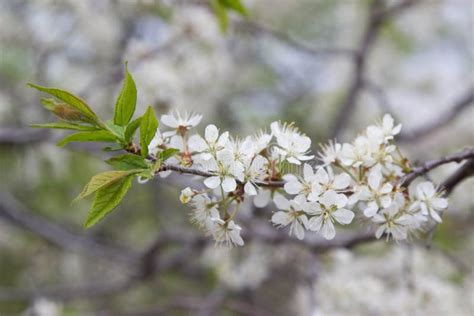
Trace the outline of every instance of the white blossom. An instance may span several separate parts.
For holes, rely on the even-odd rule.
[[[261,208],[267,206],[272,199],[272,191],[268,189],[260,188],[260,189],[255,197],[254,196],[253,202],[256,207]]]
[[[153,138],[149,144],[148,147],[148,153],[151,155],[155,156],[157,153],[159,149],[159,146],[166,144],[166,139],[158,129],[157,130]]]
[[[356,168],[362,165],[373,164],[373,160],[370,155],[370,143],[368,139],[364,136],[358,136],[353,143],[344,143],[342,146],[340,158],[342,163],[347,166],[351,166]]]
[[[448,202],[446,198],[441,198],[439,193],[436,190],[432,182],[427,181],[420,183],[416,186],[416,193],[415,200],[410,207],[410,211],[411,210],[421,209],[422,215],[428,215],[433,218],[437,222],[441,224],[442,220],[438,212],[443,210],[447,208]]]
[[[394,120],[390,114],[385,114],[383,118],[382,124],[376,125],[372,125],[367,128],[367,134],[368,138],[373,140],[379,144],[386,143],[394,139],[394,136],[400,133],[402,125],[400,124],[394,126]]]
[[[327,191],[336,191],[346,189],[350,185],[351,181],[351,177],[346,173],[342,173],[334,175],[332,168],[328,167],[320,167],[317,171],[314,176],[314,180],[312,190],[308,197],[309,201],[318,201],[320,195]]]
[[[326,191],[320,199],[319,203],[313,203],[310,205],[314,208],[312,212],[315,216],[309,220],[309,229],[313,231],[319,232],[327,239],[333,239],[336,233],[333,221],[335,221],[341,224],[350,224],[355,216],[353,212],[344,208],[347,203],[347,197],[343,194],[339,194],[334,191]]]
[[[318,158],[323,162],[323,166],[328,166],[326,165],[334,164],[340,161],[342,146],[341,144],[331,140],[327,143],[329,144],[321,145],[322,152],[318,152]]]
[[[203,138],[197,134],[191,136],[188,142],[190,150],[199,153],[199,158],[203,160],[209,160],[215,157],[216,153],[224,148],[227,144],[229,140],[229,133],[225,132],[220,135],[218,129],[215,125],[211,124],[206,127],[205,132],[205,137]]]
[[[211,219],[219,216],[219,212],[217,207],[217,203],[210,198],[207,194],[200,194],[194,196],[189,203],[193,209],[191,216],[191,221],[195,223],[207,233],[211,233],[214,228],[214,221]]]
[[[308,226],[308,219],[306,213],[309,209],[309,205],[303,196],[298,196],[293,200],[289,200],[278,194],[272,199],[277,207],[277,208],[281,210],[273,214],[271,220],[276,226],[280,227],[284,227],[290,225],[289,235],[295,235],[298,239],[302,240],[304,238],[305,232]]]
[[[193,127],[197,126],[201,121],[203,116],[199,114],[185,113],[182,115],[177,110],[176,112],[167,114],[161,116],[161,122],[165,125],[174,129],[177,131],[181,129],[188,130]]]
[[[379,168],[373,168],[370,172],[368,178],[368,186],[363,186],[359,188],[357,194],[359,194],[359,199],[368,202],[366,207],[364,209],[364,215],[368,217],[372,217],[378,212],[380,208],[385,208],[389,207],[392,201],[391,194],[393,187],[390,183],[384,183],[382,174]]]
[[[186,204],[190,202],[192,198],[196,193],[189,187],[186,187],[186,188],[182,190],[179,198],[181,202],[181,203]]]
[[[266,167],[268,163],[267,159],[260,155],[258,155],[252,158],[247,158],[244,162],[244,179],[245,183],[244,188],[245,193],[252,196],[257,195],[257,187],[254,182],[256,180],[263,180],[266,174]]]
[[[315,155],[307,155],[311,145],[311,139],[308,137],[299,133],[299,131],[291,125],[281,124],[278,122],[273,122],[271,125],[271,129],[274,136],[276,137],[278,146],[274,148],[275,153],[279,155],[284,159],[293,164],[301,165],[301,161],[305,161],[313,159]]]
[[[395,240],[403,240],[407,238],[407,233],[410,226],[413,220],[410,215],[400,212],[400,207],[399,203],[392,203],[389,207],[382,210],[371,219],[376,223],[380,225],[376,231],[375,235],[378,239],[385,233],[388,239],[391,235]]]
[[[316,182],[315,175],[313,169],[310,165],[305,163],[303,166],[303,177],[304,178],[300,179],[293,174],[288,174],[284,176],[286,182],[284,186],[284,190],[289,194],[298,195],[303,195],[307,197],[311,194],[313,190],[313,186],[314,186]]]
[[[222,185],[223,192],[231,192],[235,190],[237,186],[237,181],[243,181],[244,175],[244,168],[239,164],[235,164],[232,152],[225,150],[220,150],[216,155],[217,159],[212,158],[203,165],[210,171],[216,173],[216,175],[209,177],[204,180],[204,184],[209,188],[214,189]]]
[[[234,245],[243,246],[244,242],[240,234],[241,228],[239,225],[235,224],[233,220],[227,222],[218,217],[213,217],[212,220],[215,224],[213,232],[213,236],[217,244],[223,244],[227,246]]]

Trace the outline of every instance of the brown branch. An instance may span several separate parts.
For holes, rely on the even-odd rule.
[[[343,131],[343,127],[347,125],[355,107],[364,83],[364,79],[367,66],[367,61],[373,47],[382,25],[390,18],[417,2],[412,0],[404,1],[393,7],[386,9],[382,8],[383,1],[373,0],[370,5],[368,18],[361,41],[354,59],[354,69],[347,93],[341,104],[340,109],[336,117],[331,133],[330,138],[338,138]]]
[[[187,174],[200,176],[205,177],[209,177],[216,176],[216,174],[209,172],[204,171],[194,168],[190,168],[184,167],[177,165],[168,164],[164,164],[160,169],[159,171],[167,171],[169,170],[181,173],[182,174]],[[283,187],[285,182],[283,181],[260,181],[258,180],[253,182],[259,186],[276,188]]]
[[[420,176],[425,174],[439,166],[445,164],[452,162],[456,162],[459,163],[467,159],[474,159],[474,148],[468,148],[464,150],[456,153],[455,153],[436,159],[428,161],[424,163],[420,166],[415,168],[409,173],[403,177],[400,181],[401,185],[406,187],[415,179]]]
[[[445,192],[446,195],[450,194],[456,186],[469,177],[474,176],[474,159],[470,159],[467,161],[452,174],[445,180],[439,186],[441,191]]]
[[[474,105],[474,89],[472,86],[468,91],[468,92],[461,96],[447,112],[441,115],[437,119],[433,121],[412,131],[405,132],[398,136],[398,140],[404,142],[409,142],[418,140],[445,126],[452,121],[458,117],[466,110],[471,106]]]

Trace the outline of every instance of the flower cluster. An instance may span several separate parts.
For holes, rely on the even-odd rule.
[[[382,122],[370,126],[351,143],[330,142],[322,147],[317,159],[310,154],[311,139],[301,132],[292,124],[272,122],[270,133],[262,131],[254,135],[243,138],[233,137],[212,124],[206,127],[203,136],[197,134],[189,135],[189,130],[200,123],[202,115],[182,115],[175,113],[162,116],[161,123],[173,130],[162,132],[158,130],[148,150],[153,156],[168,148],[176,148],[180,152],[166,162],[189,168],[204,177],[202,190],[186,188],[181,192],[180,201],[192,207],[191,218],[206,234],[213,236],[216,242],[229,245],[243,245],[244,241],[240,235],[242,228],[235,222],[239,207],[245,199],[253,198],[255,206],[264,207],[272,200],[278,210],[271,217],[272,223],[280,228],[288,226],[289,234],[303,240],[306,231],[318,232],[327,240],[336,236],[336,225],[346,225],[352,223],[355,217],[369,223],[376,228],[375,234],[378,239],[383,235],[399,240],[406,239],[410,233],[418,231],[431,219],[441,223],[439,212],[447,208],[447,202],[430,182],[422,182],[409,190],[403,186],[403,178],[411,169],[408,161],[394,143],[394,137],[401,131],[401,125],[395,125],[391,115],[385,115]],[[161,176],[166,176],[169,171],[160,171]]]

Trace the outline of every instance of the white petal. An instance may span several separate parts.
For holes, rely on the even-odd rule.
[[[335,234],[335,229],[333,224],[330,219],[326,220],[322,226],[321,232],[324,238],[330,240],[334,238],[336,233]]]
[[[391,205],[392,201],[390,197],[391,196],[385,195],[380,197],[380,202],[383,208],[387,208]]]
[[[431,217],[437,222],[440,223],[442,223],[442,220],[440,216],[436,211],[432,210],[430,212]]]
[[[267,159],[260,155],[257,155],[253,160],[250,167],[251,170],[257,172],[263,169],[264,169],[268,162]]]
[[[316,173],[315,178],[319,183],[324,184],[328,184],[329,180],[329,178],[328,174],[324,168],[319,168]]]
[[[383,121],[382,123],[384,128],[389,129],[391,129],[393,127],[394,121],[393,117],[389,114],[388,113],[383,116]]]
[[[195,127],[196,126],[201,122],[203,115],[194,115],[194,116],[189,119],[191,120],[188,120],[188,125],[192,127]]]
[[[337,208],[342,208],[347,205],[348,199],[344,194],[343,194],[337,194],[337,198],[336,203]]]
[[[447,208],[448,204],[448,200],[444,198],[434,198],[431,203],[433,207],[435,207],[437,209],[443,209]]]
[[[355,215],[352,211],[345,209],[340,209],[332,213],[333,218],[334,217],[336,221],[342,224],[350,224],[352,221]]]
[[[334,187],[334,189],[341,190],[346,188],[350,185],[351,179],[351,177],[346,173],[342,173],[336,176],[335,176],[333,185]]]
[[[207,145],[204,139],[199,135],[195,134],[190,137],[188,141],[189,149],[190,147],[191,151],[195,151],[199,152],[203,151],[207,149]]]
[[[298,179],[294,174],[288,173],[289,174],[285,174],[282,178],[287,182],[291,182],[292,181],[297,182],[298,180]]]
[[[229,142],[229,134],[228,132],[224,132],[219,138],[217,142],[217,145],[222,147],[226,146]]]
[[[382,175],[380,171],[376,170],[372,170],[374,171],[371,171],[369,176],[368,179],[368,183],[371,189],[374,190],[375,190],[379,189],[380,183],[382,179]]]
[[[332,205],[336,205],[336,204],[338,200],[338,195],[335,191],[329,190],[331,191],[326,191],[320,199],[320,202],[327,208],[331,207]]]
[[[407,235],[407,232],[405,228],[401,226],[397,225],[396,225],[392,227],[391,232],[395,240],[402,240],[406,239]]]
[[[417,187],[417,191],[420,199],[424,199],[424,195],[425,196],[429,198],[434,196],[436,192],[434,186],[432,182],[427,181],[425,182],[419,183]]]
[[[280,194],[276,194],[273,199],[274,202],[277,207],[278,208],[284,210],[289,210],[290,208],[290,202]]]
[[[235,178],[227,176],[223,179],[222,183],[222,187],[225,193],[226,192],[231,192],[235,190],[237,186],[237,184]]]
[[[393,188],[393,186],[389,183],[385,183],[382,187],[379,192],[382,194],[386,194],[392,192]]]
[[[254,185],[250,182],[246,182],[244,189],[245,193],[251,196],[253,196],[257,195],[257,191]]]
[[[321,228],[323,220],[323,216],[316,216],[314,217],[313,217],[309,220],[308,227],[309,230],[318,232]]]
[[[367,217],[373,217],[377,212],[379,208],[376,202],[370,202],[364,210],[364,215]]]
[[[297,159],[301,161],[306,161],[310,160],[314,158],[314,155],[300,155],[296,156]]]
[[[300,182],[296,181],[293,181],[285,183],[284,188],[285,191],[289,194],[297,194],[301,192],[303,188],[303,186]]]
[[[287,226],[292,220],[288,213],[287,212],[279,211],[275,213],[274,213],[271,219],[272,222],[277,225],[282,226]]]
[[[233,243],[239,246],[243,246],[244,244],[244,242],[242,238],[239,233],[233,231],[229,233],[231,239]]]
[[[301,162],[297,159],[293,157],[289,157],[288,156],[287,161],[293,164],[300,165],[301,165]]]
[[[265,207],[270,202],[271,198],[271,190],[261,189],[255,197],[253,202],[256,207],[261,208]]]
[[[392,135],[396,135],[400,133],[402,126],[402,124],[399,124],[393,128],[392,131]]]
[[[300,240],[304,239],[305,234],[305,230],[303,226],[297,221],[295,221],[294,224],[294,232],[296,237]]]
[[[221,180],[219,176],[211,176],[213,177],[209,177],[204,180],[204,183],[208,188],[213,189],[217,188],[221,183]]]
[[[303,167],[303,172],[304,178],[306,181],[310,181],[314,175],[313,169],[309,164],[305,163]]]
[[[179,125],[178,121],[176,119],[173,115],[169,114],[166,114],[161,116],[161,122],[165,125],[173,128],[177,128]]]
[[[215,125],[211,124],[207,126],[205,130],[205,138],[207,142],[214,143],[217,141],[219,134],[218,128]]]
[[[412,203],[409,208],[409,211],[412,212],[416,211],[420,209],[420,202],[418,201],[416,201]]]
[[[379,227],[376,231],[375,235],[378,240],[381,236],[382,236],[385,231],[386,226],[384,225],[383,225]]]

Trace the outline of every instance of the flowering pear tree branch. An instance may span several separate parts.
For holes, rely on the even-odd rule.
[[[289,234],[303,240],[307,231],[318,233],[328,240],[335,239],[337,225],[350,225],[356,216],[371,229],[375,228],[375,237],[387,236],[401,241],[433,222],[441,222],[440,213],[447,208],[448,201],[430,180],[420,183],[415,187],[407,187],[414,179],[440,165],[454,161],[458,162],[474,157],[471,149],[431,161],[414,168],[395,143],[395,137],[401,132],[401,125],[395,125],[393,118],[387,114],[381,121],[369,126],[351,143],[328,142],[316,156],[310,153],[311,140],[292,123],[273,122],[270,127],[271,133],[260,131],[253,135],[241,138],[223,132],[212,123],[207,126],[203,135],[190,133],[202,120],[202,115],[173,113],[162,115],[160,120],[167,130],[159,130],[159,122],[151,105],[142,116],[133,119],[137,98],[137,90],[132,76],[126,66],[123,87],[117,98],[113,119],[105,121],[98,117],[86,102],[64,90],[30,85],[54,98],[42,99],[43,106],[59,118],[59,122],[32,125],[36,127],[74,130],[73,134],[67,136],[58,142],[59,147],[74,142],[103,142],[111,144],[103,149],[112,152],[123,151],[105,161],[115,169],[95,175],[77,197],[76,201],[94,194],[95,198],[84,226],[88,228],[100,221],[120,203],[134,182],[144,183],[158,176],[165,177],[174,172],[199,176],[203,178],[204,189],[184,188],[179,201],[192,207],[191,220],[219,244],[243,246],[242,227],[236,223],[240,209],[246,206],[245,201],[253,202],[256,207],[264,207],[272,201],[279,210],[273,213],[271,220],[276,227],[288,227]]]

